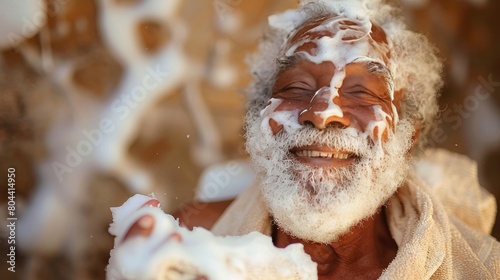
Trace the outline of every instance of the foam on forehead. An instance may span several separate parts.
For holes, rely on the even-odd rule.
[[[338,91],[341,87],[346,76],[346,65],[353,62],[361,63],[374,62],[383,66],[388,70],[389,44],[383,30],[377,26],[374,26],[370,20],[370,12],[364,5],[364,1],[333,1],[323,3],[333,5],[326,16],[310,18],[305,10],[288,11],[279,15],[271,16],[269,22],[272,27],[288,31],[289,36],[281,51],[281,55],[288,57],[300,54],[312,62],[318,64],[331,61],[337,70],[331,79],[330,86],[332,92],[331,99],[338,97]],[[394,86],[390,72],[386,74],[390,98],[394,102]],[[391,101],[392,113],[395,120],[394,125],[396,125],[398,117],[396,108]],[[386,129],[388,125],[378,125],[379,138]],[[374,129],[368,129],[369,133],[374,133]],[[323,117],[326,121],[329,113]],[[383,118],[381,122],[385,123],[387,119]]]
[[[330,7],[327,16],[310,18],[305,9],[290,11],[269,17],[270,25],[279,29],[286,30],[289,34],[288,39],[282,48],[281,54],[288,57],[298,54],[302,55],[307,59],[317,64],[324,62],[332,62],[338,71],[332,78],[331,87],[339,89],[345,77],[345,67],[348,63],[373,61],[388,68],[389,46],[384,31],[370,21],[370,10],[364,5],[366,1],[332,1],[328,2],[318,1]],[[394,87],[390,71],[387,76],[390,98],[394,101]],[[309,2],[303,1],[302,6]]]
[[[376,42],[371,36],[373,24],[370,20],[371,10],[366,7],[368,2],[377,2],[373,0],[351,1],[325,1],[320,0],[312,1],[301,1],[301,7],[307,6],[310,2],[314,2],[322,4],[328,8],[328,12],[326,16],[322,18],[311,18],[308,14],[307,9],[289,10],[283,13],[270,16],[269,21],[270,26],[283,31],[289,34],[287,43],[284,48],[285,55],[289,56],[296,52],[302,45],[312,43],[317,46],[309,53],[303,52],[308,59],[316,63],[320,63],[326,61],[330,61],[334,63],[337,69],[342,69],[347,64],[361,57],[368,57],[377,61],[386,66],[387,58],[389,51],[387,42]],[[295,36],[301,32],[304,26],[309,26],[313,27],[298,36]],[[381,29],[375,26],[376,33],[380,33]],[[380,41],[379,34],[373,36]],[[312,22],[320,23],[315,26],[310,24]],[[290,46],[290,42],[295,43]],[[385,41],[385,34],[383,40]]]
[[[361,57],[367,57],[385,65],[387,48],[373,40],[370,35],[372,25],[370,21],[366,20],[353,20],[339,16],[327,19],[319,25],[310,29],[296,38],[294,37],[285,48],[285,55],[290,56],[297,52],[301,52],[311,61],[318,64],[322,62],[329,61],[333,62],[337,69],[344,68],[345,65]],[[317,45],[309,52],[301,51],[301,47],[311,43]]]
[[[351,19],[362,18],[370,18],[371,12],[367,7],[367,3],[371,2],[375,3],[377,0],[363,0],[359,1],[345,0],[334,1],[316,0],[302,0],[300,6],[303,7],[312,2],[321,4],[329,8],[328,10],[333,14],[343,15],[344,16]],[[288,10],[280,14],[271,15],[268,20],[271,27],[282,30],[288,33],[300,27],[310,18],[305,10],[300,9],[298,10]]]

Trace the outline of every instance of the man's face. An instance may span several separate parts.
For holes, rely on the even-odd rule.
[[[337,17],[312,20],[306,23],[292,35],[283,50],[280,59],[282,64],[274,85],[268,106],[261,111],[260,116],[248,120],[247,146],[252,158],[263,174],[263,195],[275,220],[282,229],[292,235],[303,239],[326,243],[333,241],[361,221],[371,216],[393,194],[404,178],[408,166],[406,156],[412,133],[412,127],[405,119],[399,122],[391,76],[386,66],[389,52],[383,31],[369,23],[352,21]]]

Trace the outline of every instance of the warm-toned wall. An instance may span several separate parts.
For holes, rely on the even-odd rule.
[[[100,3],[109,2],[115,10],[126,9],[131,11],[152,0],[45,0],[46,23],[33,34],[27,31],[38,18],[27,17],[16,36],[22,40],[0,45],[0,173],[13,166],[17,169],[16,194],[18,215],[30,207],[38,189],[48,188],[61,196],[62,209],[71,209],[67,225],[71,227],[61,238],[66,238],[64,242],[54,242],[52,253],[47,247],[36,252],[29,246],[18,255],[20,279],[78,279],[102,279],[112,243],[107,231],[110,218],[109,207],[118,205],[135,192],[131,186],[133,179],[127,173],[142,172],[149,178],[148,191],[154,191],[168,212],[192,198],[199,175],[211,163],[245,157],[242,124],[245,100],[243,92],[250,78],[244,62],[244,57],[254,49],[268,15],[296,5],[296,0],[267,1],[263,0],[246,0],[180,1],[174,11],[155,11],[165,14],[166,21],[144,16],[131,23],[130,16],[109,33],[104,32],[103,13]],[[499,35],[495,16],[500,10],[498,1],[468,1],[462,0],[418,1],[405,0],[402,6],[411,27],[425,34],[437,45],[446,61],[446,85],[440,102],[442,110],[439,127],[431,136],[434,145],[469,155],[478,160],[482,184],[500,198],[500,82]],[[90,155],[59,180],[46,179],[55,175],[50,162],[67,160],[66,144],[75,149],[85,138],[82,133],[99,127],[100,116],[107,114],[106,104],[119,98],[119,86],[128,71],[141,68],[145,58],[157,55],[175,43],[179,44],[178,55],[184,57],[182,75],[159,92],[153,103],[140,102],[129,108],[132,127],[118,154],[120,160],[104,167],[87,159],[98,160],[103,151],[96,145]],[[132,35],[141,47],[139,58],[118,55],[108,41],[124,45],[118,40],[120,33]],[[485,99],[475,98],[475,89],[482,85],[489,94]],[[1,4],[4,15],[14,5],[34,2],[25,0],[10,4]],[[0,205],[5,205],[7,198],[1,194]],[[0,276],[7,271],[2,261]],[[497,225],[494,234],[499,238],[500,229]],[[211,154],[203,161],[201,153]],[[125,119],[120,125],[127,126],[129,119]],[[42,210],[51,213],[49,204]],[[41,182],[55,182],[48,187]],[[0,248],[7,246],[2,238]],[[186,93],[194,89],[194,96]]]

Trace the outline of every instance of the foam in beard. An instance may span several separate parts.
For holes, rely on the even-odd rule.
[[[402,120],[395,135],[386,142],[370,146],[366,140],[359,150],[362,157],[360,162],[353,164],[353,168],[345,169],[341,172],[330,173],[329,170],[312,167],[292,165],[289,161],[283,160],[287,154],[287,149],[279,151],[269,149],[257,151],[262,145],[256,144],[250,151],[255,163],[265,170],[262,179],[263,196],[277,224],[291,234],[300,238],[321,243],[330,243],[363,220],[373,215],[377,210],[396,190],[403,180],[407,165],[404,154],[407,149],[408,139],[411,135],[411,126],[408,121]],[[313,188],[319,192],[312,197],[304,194],[304,182],[310,182],[315,177]],[[379,113],[377,119],[383,121],[385,112],[380,109],[372,108]],[[373,120],[371,132],[362,133],[367,137],[355,137],[367,140],[370,133],[373,135],[373,127],[377,122]],[[258,134],[253,136],[255,141],[264,141]],[[348,127],[345,131],[354,130]],[[329,177],[332,173],[336,176]],[[258,127],[258,123],[253,126]]]
[[[200,228],[196,228],[191,231],[178,225],[178,221],[157,207],[142,206],[152,197],[137,195],[126,201],[122,207],[113,208],[113,231],[109,231],[115,236],[115,245],[111,252],[107,273],[107,280],[122,279],[241,279],[294,279],[298,280],[317,279],[316,265],[304,251],[302,245],[298,244],[291,245],[283,249],[277,248],[273,245],[271,238],[262,234],[255,232],[242,236],[235,236],[217,237],[207,230]],[[152,232],[147,236],[142,235],[126,236],[132,225],[146,215],[151,216],[154,221]]]

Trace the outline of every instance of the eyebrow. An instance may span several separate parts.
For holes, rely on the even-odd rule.
[[[304,60],[305,56],[303,53],[298,52],[290,56],[283,55],[279,56],[276,58],[276,62],[278,66],[278,73],[281,73],[289,69],[294,67],[298,64]]]
[[[388,86],[389,93],[393,92],[394,90],[394,81],[391,73],[389,69],[383,64],[379,62],[371,60],[361,60],[357,59],[352,62],[356,63],[360,63],[367,71],[367,72],[381,76],[386,82]]]

